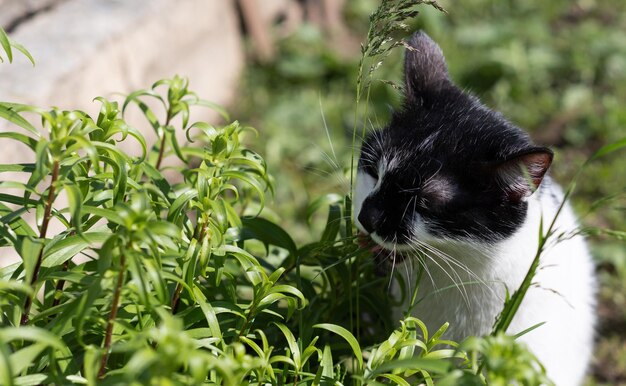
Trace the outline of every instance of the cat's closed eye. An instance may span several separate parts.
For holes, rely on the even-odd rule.
[[[364,171],[370,176],[376,180],[380,179],[379,178],[379,170],[378,163],[376,162],[372,162],[370,161],[363,167]]]

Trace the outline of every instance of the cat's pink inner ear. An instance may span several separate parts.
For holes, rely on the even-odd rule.
[[[541,149],[515,156],[500,164],[497,168],[497,176],[498,182],[504,189],[510,199],[517,200],[530,195],[539,187],[552,162],[553,154],[549,149],[541,148]]]

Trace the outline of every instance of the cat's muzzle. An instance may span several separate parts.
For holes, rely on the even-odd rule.
[[[377,276],[385,276],[390,272],[391,272],[395,265],[402,263],[407,258],[406,254],[396,249],[388,249],[377,243],[368,235],[362,232],[359,232],[358,237],[358,244],[362,250],[366,250],[371,253],[374,259],[374,271]]]

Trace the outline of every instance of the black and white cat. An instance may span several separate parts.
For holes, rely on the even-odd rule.
[[[454,85],[450,79],[444,57],[438,45],[421,31],[410,39],[405,59],[405,100],[403,108],[396,112],[386,128],[371,133],[363,142],[354,197],[354,211],[358,228],[378,244],[372,250],[378,259],[398,265],[402,260],[405,280],[415,280],[415,252],[427,257],[418,296],[424,299],[411,311],[434,332],[445,322],[451,323],[446,337],[459,341],[471,335],[481,336],[490,333],[496,317],[502,309],[507,288],[511,293],[519,287],[536,253],[541,218],[546,225],[552,220],[563,197],[562,191],[546,174],[554,156],[549,148],[535,146],[526,133]],[[595,319],[594,300],[595,284],[592,260],[583,237],[576,236],[551,246],[544,252],[535,280],[507,332],[515,334],[539,323],[545,324],[521,337],[545,366],[549,377],[559,386],[580,385],[591,357]],[[557,233],[577,230],[577,221],[570,208],[565,206],[556,223]]]

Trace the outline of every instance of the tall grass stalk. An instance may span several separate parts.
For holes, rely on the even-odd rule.
[[[370,100],[370,93],[375,71],[381,66],[384,61],[396,48],[405,46],[404,38],[409,31],[408,22],[416,17],[419,13],[418,6],[429,5],[443,12],[446,12],[436,1],[422,0],[382,0],[381,4],[369,17],[369,27],[365,43],[361,43],[361,54],[358,66],[355,101],[350,164],[350,190],[344,202],[347,217],[352,218],[352,197],[356,173],[355,164],[358,156],[356,152],[357,147],[357,136],[361,104],[361,99],[365,94],[364,109],[362,116],[367,117]],[[356,315],[354,325],[351,320],[351,331],[357,331],[357,339],[361,330],[360,321],[361,310],[358,301],[356,305],[350,304],[351,314]],[[361,124],[360,139],[365,137],[367,120]],[[348,223],[348,238],[352,238],[352,223]],[[357,299],[360,293],[357,279],[356,294]],[[356,271],[357,278],[360,273]]]
[[[537,249],[531,265],[520,286],[505,303],[503,309],[496,320],[492,330],[492,335],[506,332],[521,304],[525,295],[532,284],[532,281],[538,269],[541,257],[547,244],[551,240],[560,241],[559,235],[556,234],[556,223],[563,209],[567,204],[576,187],[579,179],[583,173],[592,162],[621,149],[626,147],[626,138],[606,145],[598,150],[579,168],[567,187],[563,198],[554,216],[550,221],[548,226],[544,232],[543,219],[540,221],[539,238]]]

